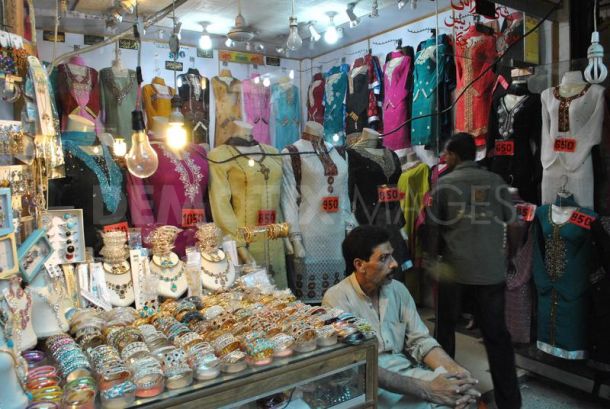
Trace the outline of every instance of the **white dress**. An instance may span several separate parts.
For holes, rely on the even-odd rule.
[[[347,224],[358,225],[350,210],[347,181],[348,177],[347,163],[330,143],[325,143],[329,156],[337,171],[335,176],[325,176],[325,168],[320,157],[315,154],[300,155],[301,171],[300,195],[301,201],[299,205],[298,201],[299,195],[292,164],[292,155],[283,156],[283,175],[281,199],[281,206],[286,221],[290,223],[292,234],[301,234],[306,256],[302,259],[296,258],[291,280],[296,297],[307,303],[321,303],[324,292],[345,277],[345,265],[341,248]],[[323,201],[324,197],[337,197],[339,203],[335,212],[327,212],[323,210]],[[312,142],[300,139],[292,145],[300,152],[315,152]],[[333,187],[329,193],[329,185]],[[284,153],[289,151],[284,149]]]
[[[543,168],[542,191],[542,200],[543,204],[553,203],[562,185],[567,182],[566,189],[573,194],[576,201],[581,207],[594,208],[594,184],[593,163],[591,155],[592,148],[601,142],[603,120],[605,108],[604,99],[604,87],[597,85],[587,85],[583,91],[571,97],[561,97],[559,93],[559,87],[550,88],[542,92],[541,96],[542,108],[542,132],[541,159]]]

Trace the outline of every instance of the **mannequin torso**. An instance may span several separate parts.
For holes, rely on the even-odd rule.
[[[38,338],[45,338],[68,331],[69,325],[64,314],[69,305],[67,305],[68,299],[59,285],[55,286],[48,282],[47,275],[43,272],[36,277],[30,286],[32,294],[32,322],[33,328]]]
[[[559,92],[562,97],[570,97],[578,94],[584,89],[587,84],[583,79],[580,71],[570,71],[565,73],[563,77],[559,88]]]
[[[553,204],[551,209],[551,213],[552,221],[556,224],[562,224],[568,221],[572,215],[578,208],[570,206],[565,206],[561,207]]]

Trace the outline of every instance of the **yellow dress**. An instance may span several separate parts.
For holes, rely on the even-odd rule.
[[[282,177],[282,160],[280,156],[268,156],[261,159],[261,155],[252,154],[248,157],[244,156],[219,164],[214,162],[225,161],[239,154],[239,149],[246,153],[248,149],[229,145],[220,145],[208,153],[210,172],[210,204],[214,222],[222,229],[224,234],[229,236],[233,239],[237,239],[237,228],[245,226],[255,227],[258,223],[260,210],[271,210],[276,212],[276,222],[281,222],[280,207],[280,196]],[[270,262],[268,269],[278,288],[287,288],[284,243],[282,239],[277,239],[269,241],[268,255],[265,254],[264,240],[256,240],[247,247],[249,251],[259,265],[265,265],[268,256]],[[268,145],[259,144],[258,149],[267,153],[279,153],[276,149]],[[254,166],[248,166],[249,158],[254,159]]]
[[[154,130],[154,116],[169,117],[171,110],[171,100],[175,93],[174,89],[165,85],[164,79],[159,77],[154,77],[150,84],[145,85],[142,89],[142,99],[147,121],[146,126],[148,130]],[[164,86],[167,88],[167,92],[162,92],[162,87],[155,87],[155,85],[160,86]]]
[[[229,84],[217,76],[211,79],[215,101],[215,113],[216,111],[215,123],[214,146],[218,147],[225,143],[233,134],[233,120],[241,120],[242,116],[241,109],[241,81],[233,78]]]

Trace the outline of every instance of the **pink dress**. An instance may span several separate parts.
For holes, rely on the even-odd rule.
[[[383,128],[385,132],[391,132],[384,136],[383,141],[384,146],[394,151],[410,147],[410,126],[404,126],[397,130],[395,129],[405,123],[408,118],[408,79],[411,74],[411,57],[403,54],[399,49],[390,53],[388,60],[384,66],[384,85],[383,120]],[[396,59],[402,59],[397,63],[391,63]]]
[[[244,101],[245,113],[247,122],[253,125],[253,133],[254,139],[263,144],[270,144],[270,130],[269,126],[270,110],[270,97],[271,99],[270,87],[264,87],[262,79],[257,83],[253,80],[260,75],[257,73],[252,73],[249,79],[242,82],[242,86]]]

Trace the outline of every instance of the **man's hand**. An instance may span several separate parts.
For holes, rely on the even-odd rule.
[[[426,399],[435,403],[455,407],[459,405],[463,406],[465,403],[469,403],[473,397],[469,394],[464,393],[470,390],[477,380],[464,373],[445,373],[439,375],[427,384],[426,392]]]

